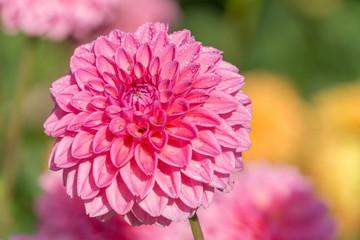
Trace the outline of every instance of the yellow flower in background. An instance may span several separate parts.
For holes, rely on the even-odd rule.
[[[250,150],[243,153],[245,160],[264,158],[274,162],[290,162],[294,163],[301,153],[301,145],[304,140],[303,135],[305,127],[305,113],[306,109],[305,104],[296,89],[287,78],[283,76],[264,72],[251,72],[245,75],[247,82],[243,92],[247,93],[252,100],[253,113],[253,117],[251,125],[252,129],[250,136],[252,143]]]
[[[314,99],[313,114],[313,136],[309,144],[310,155],[309,158],[310,162],[308,171],[312,176],[320,192],[327,198],[339,221],[339,228],[343,236],[354,237],[357,235],[360,224],[360,151],[360,83],[338,85],[322,91],[317,94]]]

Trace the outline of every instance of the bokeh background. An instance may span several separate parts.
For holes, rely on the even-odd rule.
[[[349,240],[360,239],[360,13],[360,0],[180,0],[177,14],[170,24],[170,30],[190,29],[196,40],[224,51],[223,58],[237,66],[246,79],[244,90],[253,100],[252,149],[244,155],[244,163],[265,159],[275,162],[283,162],[295,165],[314,182],[316,191],[330,207],[333,216],[336,220],[340,234],[340,239]],[[47,167],[47,158],[54,140],[44,134],[42,125],[53,107],[48,89],[52,82],[69,71],[69,59],[75,47],[81,43],[71,40],[56,42],[43,38],[30,38],[23,34],[8,35],[6,31],[0,31],[0,238],[5,238],[14,233],[32,233],[36,224],[36,217],[33,211],[34,199],[41,193],[38,183],[38,177]],[[18,81],[28,77],[28,81]]]

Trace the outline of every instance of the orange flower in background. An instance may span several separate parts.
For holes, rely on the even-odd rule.
[[[253,119],[251,125],[253,130],[250,134],[252,142],[252,148],[248,151],[244,152],[244,159],[249,159],[266,158],[272,161],[294,162],[301,152],[301,145],[304,141],[303,136],[305,125],[305,104],[296,90],[289,80],[283,76],[264,72],[251,72],[245,75],[248,80],[244,88],[253,101]]]
[[[321,193],[327,197],[339,221],[340,229],[344,236],[356,236],[360,224],[360,173],[359,175],[360,164],[360,83],[350,83],[336,86],[322,91],[316,95],[314,99],[313,116],[314,127],[312,131],[314,135],[310,144],[310,154],[311,168],[308,169],[310,173],[315,180],[317,186]]]

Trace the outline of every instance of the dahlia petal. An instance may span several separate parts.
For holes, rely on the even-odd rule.
[[[134,66],[132,73],[135,77],[136,78],[141,79],[144,75],[146,73],[146,69],[145,68],[140,62],[136,62],[136,64]]]
[[[212,179],[214,171],[212,165],[211,160],[207,158],[204,159],[199,161],[191,159],[188,165],[180,171],[188,177],[192,179],[200,182],[209,183]]]
[[[115,57],[115,61],[118,67],[123,70],[127,73],[130,74],[132,70],[133,62],[133,60],[129,53],[124,49],[122,48],[118,48],[116,51]]]
[[[58,121],[57,122],[52,131],[51,134],[52,137],[58,137],[62,135],[66,132],[67,128],[67,127],[69,123],[75,116],[75,114],[73,113],[68,113],[68,114],[64,116]]]
[[[96,66],[98,71],[102,74],[105,72],[112,73],[112,74],[116,74],[116,66],[114,62],[110,59],[102,55],[101,55],[97,57],[96,62]]]
[[[156,174],[155,173],[156,182],[158,185],[169,197],[176,198],[179,196],[181,189],[181,174],[178,168],[173,167],[164,163],[159,162],[159,163]]]
[[[231,126],[228,125],[226,121],[222,119],[222,124],[218,126],[215,127],[215,135],[220,145],[224,147],[231,148],[235,148],[239,146],[240,144],[240,140],[238,136]]]
[[[119,92],[117,88],[112,84],[108,84],[110,83],[104,85],[104,92],[105,92],[107,96],[118,96]]]
[[[199,74],[193,81],[193,88],[195,88],[204,89],[213,87],[217,85],[221,82],[221,77],[218,75],[214,73],[208,72],[204,72],[206,73]]]
[[[236,133],[240,140],[240,146],[236,149],[239,151],[245,151],[250,149],[251,143],[249,134],[248,130],[244,128],[239,128],[241,129],[236,130]]]
[[[155,178],[154,175],[148,175],[144,174],[142,170],[138,167],[134,160],[130,161],[120,169],[120,173],[123,180],[126,185],[132,194],[136,196],[140,196],[140,198],[144,198],[150,191],[153,187],[155,182]]]
[[[156,55],[160,49],[161,49],[166,45],[168,45],[168,38],[166,33],[164,32],[160,32],[156,37],[152,43],[149,45],[151,45],[153,54]]]
[[[88,51],[89,52],[83,53],[77,53],[79,54],[74,53],[70,60],[70,66],[71,72],[75,72],[77,69],[87,67],[93,66],[95,63],[96,57],[95,59],[95,54]]]
[[[222,60],[222,56],[216,53],[201,53],[197,59],[196,59],[197,61],[200,65],[200,73],[203,73],[208,71],[212,68],[218,63]]]
[[[198,132],[196,127],[189,121],[185,119],[180,119],[182,120],[178,120],[172,121],[167,124],[166,125],[167,134],[173,138],[185,140],[192,140],[198,137]]]
[[[192,81],[188,80],[183,80],[181,81],[176,84],[175,85],[172,90],[173,94],[177,95],[182,94],[184,94],[190,90],[192,86]]]
[[[79,159],[83,159],[89,157],[93,154],[92,146],[94,135],[88,132],[82,131],[83,132],[79,132],[75,137],[72,144],[71,150],[72,156]]]
[[[242,124],[250,122],[252,116],[248,109],[244,106],[240,104],[235,111],[222,115],[223,118],[227,120],[225,121],[231,126]]]
[[[204,208],[208,208],[210,205],[213,199],[214,193],[215,188],[214,190],[214,188],[204,184],[203,187],[204,191],[203,193],[202,204],[201,204]]]
[[[251,101],[247,94],[246,94],[241,90],[240,90],[236,92],[235,97],[238,101],[244,105],[248,105],[252,102]]]
[[[129,212],[128,213],[124,215],[124,219],[129,225],[134,226],[139,226],[143,224],[134,214],[135,213]]]
[[[83,126],[91,128],[101,125],[105,121],[106,117],[106,114],[102,111],[97,111],[92,113],[84,120],[83,125]]]
[[[71,100],[71,99],[74,95],[75,94],[79,92],[79,90],[78,86],[74,85],[70,85],[70,86],[64,89],[58,93],[55,100],[59,107],[66,112],[71,112],[73,111],[70,104]]]
[[[136,124],[134,123],[129,123],[127,126],[127,130],[129,133],[131,135],[136,139],[140,141],[144,140],[147,136],[149,131],[149,124],[145,122],[143,123]]]
[[[54,82],[52,83],[52,87],[51,89],[55,94],[56,95],[61,91],[66,88],[70,86],[71,84],[71,80],[70,82],[71,76],[69,75],[65,75]]]
[[[50,153],[50,155],[48,161],[48,166],[50,170],[55,171],[61,170],[61,168],[57,167],[55,162],[54,161],[55,153],[59,144],[59,143],[61,140],[61,138],[58,138],[55,143]]]
[[[227,193],[231,191],[234,187],[235,179],[234,180],[234,175],[231,173],[228,178],[227,180],[226,187],[223,189],[221,190],[225,193]]]
[[[192,149],[197,152],[201,154],[214,157],[220,154],[221,154],[221,147],[215,135],[209,130],[202,130],[198,131],[198,138],[195,139],[191,141]]]
[[[152,216],[143,210],[135,203],[132,209],[133,214],[135,215],[137,219],[139,219],[142,223],[143,224],[150,225],[155,223],[157,218]]]
[[[172,221],[162,216],[161,216],[159,217],[158,217],[155,223],[157,225],[161,227],[165,227],[170,225]]]
[[[242,152],[235,152],[235,171],[240,171],[244,169],[244,166],[242,158]]]
[[[120,116],[120,112],[122,111],[121,107],[117,105],[111,105],[107,107],[106,110],[107,115],[112,118],[118,117]]]
[[[239,69],[237,67],[226,61],[222,61],[224,60],[220,61],[218,67],[217,65],[217,69],[224,69],[237,73],[239,72]]]
[[[175,222],[179,222],[190,217],[196,211],[190,207],[189,207],[182,202],[181,200],[177,199],[174,200],[170,198],[167,206],[162,213],[162,216]]]
[[[153,27],[150,23],[146,23],[142,25],[134,32],[134,34],[137,38],[140,43],[147,43],[151,41],[153,37],[154,31],[153,32]]]
[[[124,134],[125,134],[126,130],[126,120],[122,118],[118,117],[116,117],[112,119],[109,125],[109,128],[111,132],[112,132],[114,136],[120,136]]]
[[[226,188],[228,183],[228,180],[230,176],[230,174],[218,173],[220,172],[214,171],[214,175],[212,180],[209,184],[209,186],[216,188],[221,190]]]
[[[177,98],[176,100],[171,103],[167,110],[168,116],[169,119],[172,116],[176,116],[176,117],[180,116],[185,115],[189,108],[189,104],[187,100],[184,98]]]
[[[193,89],[188,93],[187,93],[185,98],[186,98],[190,105],[190,106],[194,108],[196,106],[200,105],[204,103],[210,98],[209,94],[205,90],[201,89]]]
[[[103,96],[94,96],[91,100],[91,105],[95,108],[101,110],[105,109],[109,104],[107,101],[107,98]]]
[[[151,175],[154,173],[155,169],[157,166],[157,160],[158,162],[157,156],[153,149],[148,145],[145,143],[140,143],[142,144],[138,144],[135,148],[135,152],[134,156],[137,164],[140,169],[147,175]]]
[[[77,195],[81,197],[83,199],[91,199],[98,195],[99,191],[100,191],[96,184],[92,174],[91,175],[92,161],[90,160],[84,160],[78,164],[77,175]]]
[[[106,37],[102,36],[96,39],[94,46],[94,52],[96,56],[97,57],[101,56],[105,56],[111,58],[113,57],[118,46],[115,42],[109,41]]]
[[[63,181],[64,185],[66,188],[66,193],[72,198],[78,196],[77,193],[77,170],[78,166],[74,166],[70,168],[65,168],[63,171]]]
[[[74,131],[82,127],[84,120],[91,114],[86,112],[85,112],[81,112],[75,116],[70,122],[67,127],[67,130],[70,131]]]
[[[185,80],[193,80],[197,77],[199,72],[200,66],[197,62],[194,62],[190,63],[184,67],[181,68],[178,80],[179,82]]]
[[[177,59],[180,64],[181,67],[185,66],[196,59],[198,57],[201,47],[201,43],[199,42],[194,42],[194,43],[187,44],[189,43],[183,45],[179,47],[177,55]]]
[[[215,157],[214,158],[215,163],[213,165],[214,170],[218,172],[226,174],[230,173],[235,170],[235,156],[233,152],[234,151],[223,151],[222,153]]]
[[[176,61],[173,61],[169,62],[164,65],[163,66],[160,72],[160,77],[163,79],[168,79],[172,81],[172,80],[177,78],[179,73],[179,63]]]
[[[190,144],[184,143],[180,141],[176,141],[169,139],[168,143],[162,150],[160,154],[158,154],[158,158],[165,163],[177,167],[182,167],[186,165],[187,165],[191,158],[192,152],[192,150]]]
[[[173,61],[175,59],[176,51],[175,45],[171,44],[170,44],[168,45],[167,45],[161,49],[159,51],[156,56],[159,57],[161,67],[162,66],[163,66],[167,63]]]
[[[60,108],[55,106],[55,107],[52,111],[43,125],[43,126],[45,129],[44,133],[45,132],[48,135],[50,135],[54,128],[56,124],[61,118],[67,114],[67,112],[65,112]]]
[[[148,67],[152,58],[152,52],[150,47],[148,43],[143,43],[138,49],[135,57],[137,62],[140,62],[145,68],[149,68]]]
[[[70,136],[64,136],[59,142],[57,146],[56,150],[54,154],[54,162],[58,168],[66,168],[74,166],[80,160],[75,158],[71,155],[71,145],[74,141],[74,137]]]
[[[85,68],[80,68],[75,71],[74,74],[77,85],[81,88],[79,89],[85,90],[84,86],[87,85],[88,81],[91,79],[100,77],[96,68],[94,67],[83,67]]]
[[[96,95],[100,93],[103,93],[104,91],[104,87],[105,83],[102,79],[98,78],[93,78],[88,80],[87,85],[89,87],[90,91],[92,91]],[[109,73],[108,73],[106,74],[111,74]]]
[[[214,72],[217,74],[221,76],[222,77],[222,81],[215,87],[216,90],[223,91],[229,94],[231,94],[239,90],[244,84],[244,77],[235,72],[230,71],[228,70],[218,69]]]
[[[178,47],[186,42],[191,36],[191,34],[189,30],[184,29],[184,30],[173,32],[175,33],[170,34],[170,42],[176,45],[176,47]]]
[[[111,208],[108,203],[106,199],[106,197],[104,193],[103,193],[91,199],[84,200],[84,201],[86,212],[90,217],[100,217],[110,212],[111,210]]]
[[[210,97],[208,100],[203,106],[212,110],[216,113],[221,114],[231,112],[238,108],[239,102],[232,96],[228,94],[221,91],[217,91],[215,90],[210,92]]]
[[[149,214],[150,216],[155,217],[159,217],[167,205],[169,199],[168,198],[164,192],[156,185],[154,187],[145,198],[137,202],[140,208]]]
[[[189,110],[184,118],[192,122],[193,124],[202,126],[207,127],[213,127],[217,126],[221,124],[221,118],[215,113],[209,109],[202,107],[197,107],[199,108],[191,109]]]
[[[213,47],[207,46],[203,46],[201,50],[202,53],[211,53],[222,54],[223,52]]]
[[[108,127],[109,126],[104,126],[95,134],[93,142],[93,152],[97,154],[102,152],[106,150],[110,147],[114,137]]]
[[[101,188],[109,186],[114,180],[118,173],[118,169],[112,165],[110,158],[111,157],[107,154],[103,155],[99,155],[94,158],[92,166],[92,171],[93,177],[97,186],[97,187]]]
[[[131,209],[134,203],[134,197],[128,189],[120,176],[117,176],[115,180],[115,181],[112,182],[110,186],[105,189],[107,199],[111,208],[119,214],[123,215],[129,212]]]
[[[166,122],[167,115],[165,111],[161,109],[161,110],[157,112],[154,116],[150,117],[149,121],[151,125],[155,127],[160,128],[164,126]]]
[[[157,150],[160,150],[167,144],[168,140],[168,134],[164,131],[156,131],[152,130],[149,132],[148,139],[149,137],[149,142],[151,146],[152,147]]]
[[[122,48],[126,49],[130,56],[134,56],[137,50],[138,46],[138,44],[134,37],[133,38],[132,34],[126,34],[123,40],[122,44]]]
[[[121,167],[124,165],[132,158],[134,149],[134,145],[132,137],[119,137],[121,138],[116,138],[114,142],[112,143],[110,152],[111,160],[115,167]]]
[[[203,184],[197,181],[191,179],[183,175],[182,176],[182,182],[181,191],[179,197],[181,200],[183,202],[188,206],[192,208],[196,208],[200,206],[202,201],[203,193]]]
[[[91,92],[87,91],[81,91],[77,93],[71,98],[70,104],[75,108],[81,111],[83,111],[88,112],[92,110],[90,104],[89,106],[91,98],[94,96]]]
[[[157,57],[152,59],[149,67],[149,71],[150,73],[153,77],[154,79],[154,75],[159,73],[160,65],[160,59]]]

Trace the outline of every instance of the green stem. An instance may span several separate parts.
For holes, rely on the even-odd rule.
[[[189,220],[193,234],[194,238],[194,240],[204,240],[204,237],[201,229],[199,220],[195,212],[195,215],[191,218]]]

